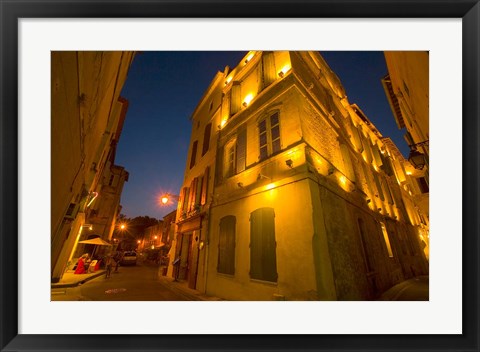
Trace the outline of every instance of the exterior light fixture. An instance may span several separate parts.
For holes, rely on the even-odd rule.
[[[142,242],[139,240],[137,240],[137,243],[140,244]]]
[[[413,165],[415,169],[417,169],[422,170],[426,163],[425,160],[425,155],[416,150],[417,149],[412,149],[410,152],[408,159],[409,162]]]
[[[427,140],[422,142],[414,144],[409,146],[411,149],[408,159],[409,162],[413,165],[415,169],[423,169],[426,163],[426,158],[424,154],[419,152],[417,149],[418,146],[424,146],[428,145],[429,141]]]
[[[93,230],[93,225],[91,224],[83,224],[82,227],[84,228],[88,228],[89,230]]]
[[[332,175],[335,171],[336,170],[332,167],[331,166],[328,170],[328,175]]]
[[[287,64],[287,65],[284,66],[278,73],[279,77],[283,78],[286,73],[291,69],[291,66]]]
[[[254,55],[254,53],[252,53],[245,59],[244,63],[247,64],[251,59]]]
[[[248,94],[244,99],[243,104],[241,104],[245,107],[247,107],[253,99],[253,95],[252,94]]]
[[[285,161],[286,165],[290,168],[293,168],[293,161],[290,159],[289,159]]]
[[[98,196],[98,192],[91,192],[89,196],[91,197],[86,207],[88,208],[93,202],[97,197]]]
[[[163,205],[167,205],[172,199],[179,200],[179,196],[178,195],[174,195],[169,193],[166,193],[160,197],[160,200]]]
[[[258,173],[257,180],[257,181],[262,179],[263,178],[271,180],[271,178],[260,173],[259,175]]]
[[[121,224],[120,227],[121,230],[123,230],[127,227],[126,226],[125,224]]]
[[[244,186],[242,182],[238,182],[237,184],[239,188],[243,188]]]

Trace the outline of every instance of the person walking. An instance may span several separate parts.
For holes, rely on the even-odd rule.
[[[112,262],[112,257],[109,255],[108,254],[105,258],[105,262],[106,274],[105,278],[109,278],[111,274]]]

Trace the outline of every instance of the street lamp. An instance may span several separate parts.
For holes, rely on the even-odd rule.
[[[428,145],[429,141],[428,140],[412,145],[409,146],[411,149],[408,159],[409,162],[413,165],[415,169],[423,169],[426,163],[426,156],[422,153],[417,150],[418,145],[419,146],[423,146]]]
[[[169,193],[164,193],[160,198],[161,202],[163,205],[167,205],[169,203],[173,200],[179,200],[179,196],[178,195],[174,195]]]

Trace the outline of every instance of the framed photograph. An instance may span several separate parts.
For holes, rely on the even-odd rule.
[[[132,0],[95,2],[85,1],[43,1],[17,2],[1,0],[1,135],[0,200],[1,304],[0,351],[74,350],[79,351],[124,350],[129,351],[263,350],[364,351],[475,351],[479,350],[478,281],[478,155],[480,7],[478,0],[427,0],[418,2],[321,0],[276,2],[272,1],[162,1],[136,2]],[[138,300],[125,302],[51,301],[51,246],[52,108],[54,80],[52,52],[85,51],[125,52],[170,51],[243,51],[251,50],[402,52],[409,51],[428,52],[430,137],[430,199],[429,300],[417,302],[306,299],[261,301],[155,302]],[[111,244],[102,240],[85,239],[79,243],[99,246],[94,253],[104,252]],[[267,121],[271,143],[264,153],[272,153],[277,115]],[[222,276],[232,272],[227,249],[220,261]],[[259,272],[253,275],[260,281],[276,281],[276,272]],[[183,263],[180,249],[171,256],[179,268]],[[292,157],[281,165],[287,170],[294,169],[296,161]],[[133,250],[122,262],[141,260]],[[199,251],[208,249],[208,242],[199,237]],[[278,74],[282,79],[289,71],[283,69]],[[228,218],[223,224],[227,228],[233,224]],[[177,75],[190,75],[185,69]],[[239,189],[247,186],[238,181]]]

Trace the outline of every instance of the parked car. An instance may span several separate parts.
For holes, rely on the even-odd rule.
[[[121,265],[136,265],[137,259],[137,253],[133,251],[126,251],[123,256],[120,262]]]

